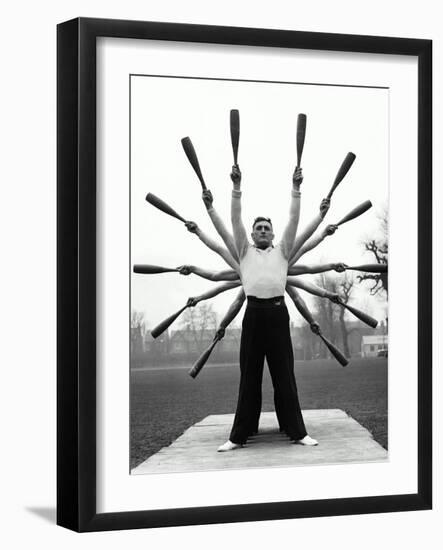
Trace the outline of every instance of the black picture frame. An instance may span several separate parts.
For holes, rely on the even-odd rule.
[[[100,19],[79,18],[59,24],[57,34],[58,57],[57,62],[57,174],[58,188],[57,211],[57,303],[57,454],[57,524],[79,532],[296,518],[430,509],[432,505],[432,186],[432,44],[430,40],[332,34],[291,31]],[[97,37],[106,37],[287,48],[416,56],[418,60],[418,406],[418,490],[416,494],[287,502],[250,504],[159,510],[146,510],[97,514],[96,509],[96,255],[96,43]]]

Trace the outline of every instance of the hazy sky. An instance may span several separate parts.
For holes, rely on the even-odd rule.
[[[187,263],[214,269],[226,268],[222,259],[208,249],[177,220],[159,211],[145,201],[146,194],[150,191],[167,202],[185,218],[197,222],[206,233],[219,240],[201,200],[201,186],[182,149],[180,138],[190,136],[194,144],[207,185],[214,195],[214,205],[230,229],[230,200],[232,184],[229,176],[233,160],[229,129],[229,111],[234,108],[240,110],[240,134],[239,163],[242,171],[243,219],[248,232],[253,218],[259,215],[272,217],[277,243],[287,222],[293,171],[296,163],[296,125],[298,112],[307,114],[307,130],[302,163],[303,175],[300,230],[316,215],[321,199],[326,195],[347,152],[352,151],[358,156],[348,175],[334,193],[330,210],[320,229],[327,224],[336,222],[355,206],[369,198],[374,207],[359,218],[344,225],[316,249],[303,257],[301,263],[310,264],[337,261],[353,264],[374,262],[373,257],[364,251],[362,243],[368,236],[377,236],[380,223],[376,216],[387,206],[388,196],[389,91],[385,89],[228,81],[132,76],[131,82],[131,263],[148,263],[173,267]],[[186,277],[174,273],[157,275],[132,275],[132,308],[144,312],[148,326],[152,327],[185,304],[187,298],[201,293],[216,284],[193,275]],[[361,307],[380,320],[385,317],[386,303],[369,296],[368,285],[358,285],[352,303]],[[211,300],[220,320],[235,296],[237,290],[231,290]],[[303,322],[288,299],[291,318],[297,324]],[[315,276],[305,275],[306,280],[314,281]],[[309,305],[310,295],[302,294]],[[179,320],[171,328],[180,328]]]

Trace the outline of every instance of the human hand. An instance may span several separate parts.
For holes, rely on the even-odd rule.
[[[183,266],[178,266],[177,269],[178,269],[180,274],[183,275],[188,275],[192,273],[193,271],[193,266],[189,265],[181,265]]]
[[[325,229],[324,231],[327,236],[329,236],[333,235],[338,228],[338,225],[334,224],[329,224]]]
[[[238,165],[233,165],[232,167],[232,171],[230,175],[232,181],[234,185],[234,187],[239,188],[241,183],[241,177],[242,177],[240,169]]]
[[[310,325],[311,331],[315,334],[320,334],[320,325],[316,322],[312,322]]]
[[[189,299],[188,297],[187,304],[186,302],[187,307],[193,307],[197,305],[199,301],[198,298],[194,297],[190,297]]]
[[[340,273],[345,271],[348,266],[344,263],[334,263],[333,266],[334,266],[333,269],[338,272]]]
[[[341,299],[339,295],[336,293],[329,293],[328,298],[330,300],[335,303],[339,304],[341,303]]]
[[[322,219],[324,218],[330,207],[330,199],[326,198],[322,200],[320,206],[320,214]]]
[[[214,338],[214,340],[216,339],[220,339],[219,340],[223,338],[225,334],[225,329],[224,327],[220,327],[216,332],[216,334]]]
[[[294,172],[293,175],[292,182],[293,180],[293,186],[298,189],[302,183],[303,181],[302,169],[300,167],[296,167]]]
[[[202,199],[207,209],[211,208],[211,207],[213,203],[213,196],[210,190],[209,189],[205,189],[202,194]]]
[[[196,234],[198,233],[199,229],[198,225],[194,222],[192,221],[187,221],[186,220],[185,225],[189,232]]]

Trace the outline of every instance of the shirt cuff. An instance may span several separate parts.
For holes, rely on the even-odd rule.
[[[292,188],[291,193],[292,197],[296,198],[300,198],[301,196],[301,192],[298,190],[294,190],[296,189]]]
[[[232,197],[235,198],[240,198],[242,194],[242,191],[240,190],[233,189],[232,192]]]

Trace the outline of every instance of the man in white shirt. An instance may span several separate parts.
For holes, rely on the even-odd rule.
[[[296,235],[300,210],[300,186],[303,180],[301,169],[297,168],[294,173],[289,221],[279,244],[273,245],[274,236],[272,223],[269,218],[259,217],[254,220],[251,236],[254,244],[249,243],[246,231],[241,218],[241,173],[238,166],[233,166],[231,177],[233,184],[231,214],[234,241],[239,261],[240,275],[244,291],[247,297],[247,307],[243,321],[240,354],[240,386],[236,413],[229,440],[217,449],[222,452],[233,450],[242,446],[250,435],[256,430],[261,406],[261,390],[263,366],[266,356],[275,392],[276,411],[280,425],[294,442],[304,445],[317,445],[317,441],[307,435],[299,403],[296,383],[293,368],[294,360],[289,325],[289,317],[284,298],[289,259]],[[329,200],[323,200],[320,209],[323,218],[329,207]]]

